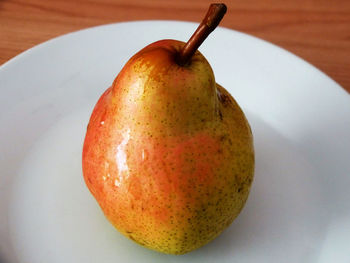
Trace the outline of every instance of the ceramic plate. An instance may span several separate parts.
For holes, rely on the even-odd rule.
[[[43,262],[57,263],[96,262],[201,262],[350,262],[350,96],[334,81],[307,63],[282,49],[256,38],[231,30],[220,28],[213,33],[200,49],[212,65],[218,83],[226,87],[244,109],[253,129],[256,152],[256,173],[250,196],[244,210],[229,228],[213,242],[187,255],[177,256],[164,255],[144,248],[121,236],[106,220],[96,202],[88,191],[82,178],[81,163],[82,144],[89,116],[97,100],[104,90],[109,87],[127,59],[146,45],[159,39],[172,38],[186,41],[198,24],[181,22],[149,21],[114,24],[92,28],[56,38],[27,51],[1,66],[0,127],[1,170],[0,187],[0,262],[36,263]]]

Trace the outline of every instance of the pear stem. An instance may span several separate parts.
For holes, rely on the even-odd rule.
[[[226,4],[220,3],[214,3],[216,4],[211,4],[208,10],[206,15],[196,30],[188,41],[182,49],[181,49],[177,58],[177,63],[180,65],[186,65],[199,47],[213,30],[217,27],[225,14],[227,10]]]

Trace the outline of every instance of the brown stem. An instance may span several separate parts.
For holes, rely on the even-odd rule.
[[[203,42],[208,36],[219,24],[226,12],[227,8],[225,4],[222,3],[218,4],[211,4],[208,10],[206,15],[196,30],[188,41],[179,53],[177,60],[178,64],[183,65],[187,64],[192,56]]]

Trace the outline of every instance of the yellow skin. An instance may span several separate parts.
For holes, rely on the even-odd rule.
[[[252,134],[248,123],[238,104],[224,88],[216,84],[211,67],[204,57],[197,51],[187,66],[179,66],[175,61],[176,54],[185,43],[173,40],[162,40],[154,43],[141,50],[129,60],[115,80],[112,86],[101,97],[95,107],[88,126],[83,151],[83,170],[85,182],[109,220],[121,233],[140,244],[151,249],[170,254],[183,254],[198,248],[212,240],[231,224],[243,207],[248,196],[254,173],[254,154]]]

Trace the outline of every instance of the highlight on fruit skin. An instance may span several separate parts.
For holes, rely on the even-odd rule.
[[[212,69],[203,55],[196,49],[188,59],[179,63],[180,54],[189,43],[169,39],[155,42],[142,49],[127,62],[109,89],[102,94],[91,115],[84,142],[82,163],[84,179],[87,186],[108,219],[120,233],[143,246],[163,253],[174,254],[183,254],[194,250],[208,243],[225,230],[239,214],[248,197],[254,173],[254,150],[252,133],[245,115],[231,95],[222,87],[216,83]],[[197,36],[191,38],[194,44],[198,49]],[[219,14],[223,16],[221,7]]]

